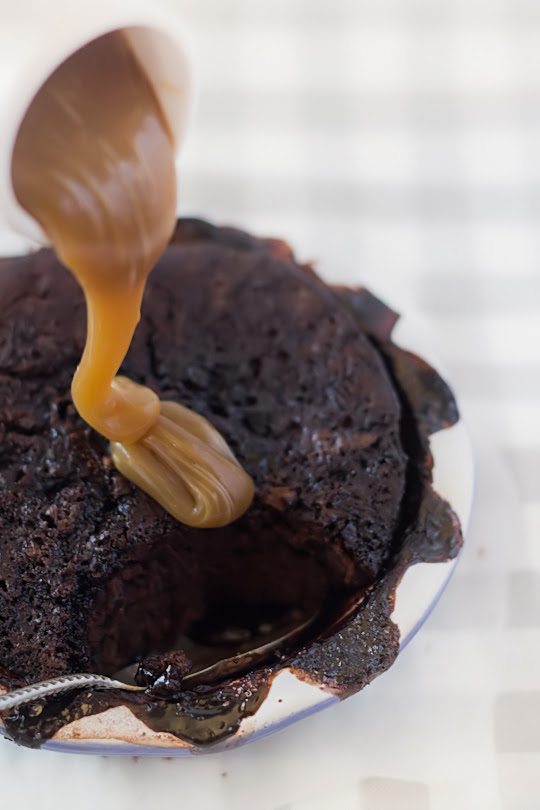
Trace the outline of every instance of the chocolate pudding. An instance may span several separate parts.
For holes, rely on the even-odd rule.
[[[259,709],[274,674],[284,666],[342,696],[358,690],[394,661],[400,641],[390,617],[395,589],[408,565],[421,560],[441,561],[457,555],[462,539],[454,514],[432,490],[428,434],[453,424],[459,418],[450,390],[427,364],[395,347],[389,339],[396,316],[367,292],[328,288],[308,267],[297,264],[286,244],[195,220],[181,220],[165,253],[148,279],[139,327],[120,373],[206,418],[223,437],[256,486],[252,506],[242,517],[224,528],[207,529],[184,526],[114,468],[107,440],[89,428],[73,408],[69,388],[85,342],[85,300],[75,281],[49,250],[0,263],[0,393],[0,683],[8,687],[77,672],[126,673],[147,690],[140,693],[74,690],[57,698],[42,699],[39,714],[27,705],[1,714],[7,733],[18,742],[37,746],[71,720],[125,704],[149,726],[197,743],[209,743],[234,733],[243,717]]]

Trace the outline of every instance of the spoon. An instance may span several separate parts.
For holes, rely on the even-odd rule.
[[[151,688],[130,684],[104,676],[84,673],[54,678],[28,685],[0,695],[0,713],[45,697],[78,688],[87,687],[147,692],[151,692]],[[265,657],[285,641],[292,641],[313,622],[314,616],[307,621],[293,629],[294,630],[267,643],[225,659],[185,677],[182,682],[182,687],[188,689],[194,685],[210,683],[248,668]],[[127,676],[132,667],[121,671]]]
[[[209,684],[240,673],[259,663],[280,646],[297,640],[315,621],[319,615],[318,611],[301,624],[272,640],[248,650],[220,660],[210,665],[189,674],[182,679],[182,687],[188,689],[201,684]],[[63,676],[28,685],[0,695],[0,714],[11,709],[40,699],[47,696],[57,694],[77,688],[89,687],[151,693],[152,687],[138,686],[96,674],[81,673]],[[353,606],[357,607],[363,600],[363,596],[356,595],[343,608],[339,616],[339,623],[350,613]],[[122,670],[119,674],[129,677],[133,675],[133,669],[138,665],[132,665]],[[332,628],[338,623],[335,619]]]

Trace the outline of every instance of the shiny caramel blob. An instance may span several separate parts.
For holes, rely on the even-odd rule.
[[[33,100],[19,131],[12,160],[12,185],[20,205],[39,222],[64,264],[73,272],[84,290],[87,306],[87,343],[72,383],[73,401],[84,420],[113,443],[113,458],[123,473],[155,498],[179,520],[201,526],[223,525],[241,514],[250,504],[254,485],[237,463],[225,443],[205,420],[183,407],[161,402],[153,391],[116,375],[127,352],[137,324],[147,276],[169,241],[176,219],[176,183],[173,140],[155,93],[122,32],[101,36],[69,58],[50,77]]]
[[[249,506],[253,496],[253,482],[238,463],[226,442],[207,420],[175,402],[165,401],[161,403],[161,413],[155,425],[142,440],[132,444],[112,443],[112,456],[117,469],[166,508],[174,517],[191,526],[214,528],[225,525],[240,517]]]

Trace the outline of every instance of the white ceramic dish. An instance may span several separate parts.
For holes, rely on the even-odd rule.
[[[256,714],[243,720],[238,731],[231,738],[212,746],[193,746],[168,734],[152,732],[125,707],[115,708],[71,724],[61,729],[55,737],[44,744],[43,749],[65,752],[111,755],[160,756],[183,756],[219,751],[253,741],[282,729],[308,715],[337,702],[339,698],[317,686],[301,681],[288,669],[284,669],[274,678],[268,696]],[[464,423],[460,421],[452,427],[430,437],[434,463],[434,486],[436,491],[451,504],[466,532],[471,511],[474,485],[474,468],[471,444]],[[396,592],[396,604],[392,618],[399,628],[402,649],[421,627],[442,594],[455,568],[457,559],[446,563],[417,564],[408,569]],[[406,318],[400,318],[393,333],[394,342],[425,357],[425,339],[419,338],[418,331]]]

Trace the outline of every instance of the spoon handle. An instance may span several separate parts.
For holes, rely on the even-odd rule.
[[[61,676],[26,686],[0,695],[0,713],[10,709],[39,699],[46,696],[63,692],[71,689],[89,686],[134,691],[144,691],[144,687],[133,686],[104,676],[83,673],[74,675]]]

